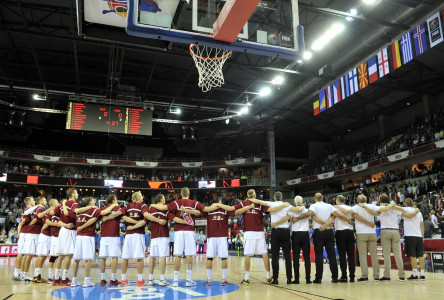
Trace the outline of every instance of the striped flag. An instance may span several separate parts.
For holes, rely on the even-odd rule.
[[[321,90],[319,93],[320,112],[322,112],[326,109],[326,105],[325,90]]]
[[[345,89],[345,85],[346,79],[345,81],[345,76],[341,76],[340,80],[341,92],[341,100],[343,100],[347,97]]]
[[[392,59],[393,65],[393,70],[395,70],[401,66],[402,65],[400,55],[399,41],[397,40],[391,44]]]
[[[358,66],[359,84],[359,89],[363,89],[368,86],[368,79],[367,66],[367,62],[363,62]]]
[[[413,59],[413,53],[411,37],[411,33],[409,32],[406,33],[406,34],[401,37],[401,41],[402,57],[402,61],[404,65]]]
[[[350,91],[349,95],[351,95],[358,91],[358,83],[357,72],[356,68],[355,68],[350,71],[349,70],[348,76],[349,80],[349,91]]]
[[[423,53],[428,50],[426,35],[425,30],[425,24],[421,23],[413,29],[413,36],[416,56],[417,56]]]
[[[336,104],[342,100],[341,95],[341,84],[339,80],[338,80],[334,82],[332,86],[333,92],[333,100],[334,104]]]
[[[330,84],[328,87],[327,85],[326,92],[326,96],[327,108],[331,108],[334,104],[332,92],[332,87]]]
[[[387,48],[383,48],[385,49],[380,50],[377,55],[378,59],[378,63],[379,75],[380,78],[384,76],[389,73],[389,64],[388,59]]]
[[[371,84],[377,80],[378,78],[378,69],[376,60],[376,56],[372,56],[368,61],[368,70],[369,80],[369,84]]]
[[[318,115],[320,113],[319,100],[316,100],[313,104],[314,116]]]

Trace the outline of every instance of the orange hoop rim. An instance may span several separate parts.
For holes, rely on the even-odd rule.
[[[191,55],[198,58],[202,60],[212,60],[210,61],[216,60],[220,60],[228,57],[232,54],[232,50],[231,50],[226,54],[222,56],[218,57],[211,58],[207,57],[203,57],[196,54],[194,52],[192,49],[194,46],[199,46],[195,44],[190,44],[189,48]]]

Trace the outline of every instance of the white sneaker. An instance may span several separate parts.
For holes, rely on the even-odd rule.
[[[160,280],[159,282],[159,286],[164,286],[162,287],[166,286],[169,286],[170,284],[165,280]]]
[[[80,284],[77,279],[78,278],[73,278],[73,280],[71,282],[71,287],[76,287],[80,285]]]
[[[32,280],[32,279],[29,275],[25,274],[27,275],[22,276],[20,280],[22,282],[31,282]]]
[[[192,280],[187,280],[186,285],[188,287],[195,286],[198,284]]]
[[[83,286],[84,288],[88,287],[92,287],[96,285],[90,280],[85,280]]]
[[[178,281],[173,281],[173,284],[172,282],[171,287],[178,287],[179,285],[178,286]]]
[[[148,280],[147,284],[145,285],[152,287],[154,285],[154,281],[152,280]]]

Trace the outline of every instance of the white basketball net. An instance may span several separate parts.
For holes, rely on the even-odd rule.
[[[208,92],[211,88],[216,87],[221,87],[224,83],[224,77],[222,71],[223,66],[226,60],[232,55],[232,51],[209,47],[196,45],[197,44],[190,44],[190,52],[194,60],[199,73],[199,79],[198,86],[201,87],[203,92]]]

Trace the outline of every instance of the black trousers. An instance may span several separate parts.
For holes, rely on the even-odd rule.
[[[309,231],[302,232],[302,231],[298,232],[294,231],[292,233],[292,238],[293,260],[293,265],[295,277],[295,280],[299,280],[299,271],[300,265],[299,261],[301,248],[302,250],[304,259],[305,269],[305,276],[306,280],[310,280],[311,269],[310,252],[310,246]]]
[[[174,242],[170,242],[169,244],[170,250],[170,254],[173,255],[174,251],[173,253],[174,247]]]
[[[291,280],[292,276],[291,263],[290,246],[291,248],[290,241],[290,233],[289,229],[283,228],[273,228],[271,232],[271,242],[272,260],[273,278],[278,280],[279,270],[279,256],[281,246],[285,261],[287,279]]]
[[[337,247],[340,260],[341,278],[347,278],[347,257],[348,259],[349,274],[350,278],[355,278],[355,256],[354,254],[355,242],[353,230],[340,230],[335,233]]]
[[[334,245],[335,241],[333,231],[331,230],[320,231],[318,228],[314,230],[313,238],[315,254],[316,273],[315,276],[316,279],[321,280],[323,275],[323,248],[325,247],[328,256],[329,264],[332,276],[332,279],[338,279],[338,269],[335,252]]]

